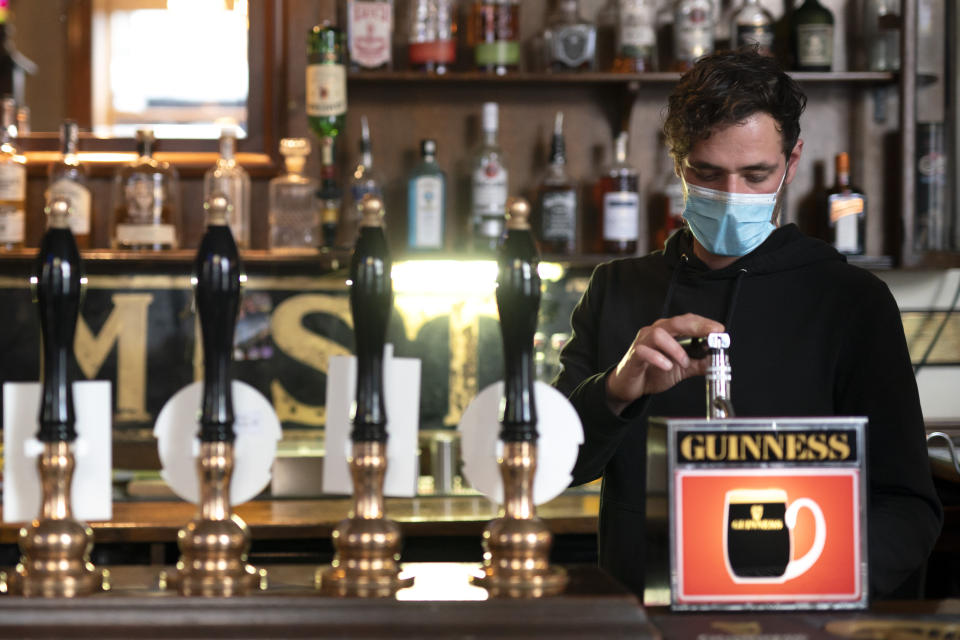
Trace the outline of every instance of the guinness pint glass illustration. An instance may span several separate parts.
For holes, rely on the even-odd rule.
[[[726,493],[724,512],[724,546],[726,567],[732,579],[738,583],[782,583],[800,576],[811,568],[822,553],[826,539],[826,523],[820,506],[809,498],[798,498],[789,503],[787,493],[783,489],[772,488],[768,489],[734,489]],[[794,531],[799,513],[804,507],[810,511],[815,521],[815,532],[812,546],[802,557],[794,559]]]

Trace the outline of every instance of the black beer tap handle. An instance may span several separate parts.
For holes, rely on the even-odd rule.
[[[200,438],[202,442],[234,442],[234,415],[230,369],[235,329],[239,308],[242,269],[236,244],[227,221],[231,206],[227,198],[220,194],[214,194],[204,205],[207,210],[208,225],[195,258],[196,285],[195,290],[196,306],[201,325],[204,369]]]
[[[503,342],[505,369],[504,391],[505,402],[501,424],[500,439],[505,442],[535,441],[538,437],[536,408],[533,392],[534,385],[533,364],[533,338],[536,330],[541,294],[541,282],[538,272],[539,255],[529,224],[530,207],[525,199],[515,198],[508,202],[506,235],[500,251],[496,296]]]
[[[350,290],[350,302],[356,340],[357,372],[355,410],[351,438],[353,442],[385,442],[387,438],[383,378],[383,354],[388,323],[393,301],[391,271],[392,263],[383,227],[381,200],[369,194],[362,199],[363,215],[358,239],[351,259],[350,276],[352,283]]]
[[[43,362],[42,391],[37,438],[43,442],[75,441],[77,435],[75,429],[75,414],[69,365],[72,353],[81,297],[81,263],[78,248],[69,227],[69,203],[65,199],[53,198],[45,209],[49,226],[43,237],[38,259],[36,286],[36,297],[39,308],[42,338]]]

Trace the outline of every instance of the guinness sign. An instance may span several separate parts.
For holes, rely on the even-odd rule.
[[[763,608],[859,608],[867,605],[865,510],[866,482],[864,463],[866,418],[721,419],[720,420],[652,419],[648,433],[648,515],[652,496],[665,489],[668,498],[669,554],[670,605],[680,610]],[[665,471],[667,477],[661,481],[654,476]],[[653,541],[661,534],[651,531]]]

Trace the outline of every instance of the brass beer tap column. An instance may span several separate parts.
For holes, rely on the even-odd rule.
[[[499,460],[504,490],[504,516],[490,522],[483,533],[484,560],[483,576],[474,580],[494,597],[530,598],[561,593],[567,582],[566,571],[549,565],[549,554],[552,536],[543,521],[536,517],[533,496],[533,483],[537,460],[537,416],[534,395],[533,342],[541,296],[541,282],[537,270],[539,258],[529,223],[530,210],[527,201],[517,198],[508,203],[507,234],[499,255],[498,284],[496,294],[503,343],[505,366],[504,393],[505,397],[500,436],[503,446],[503,458]]]
[[[40,517],[19,531],[19,545],[22,553],[21,560],[9,580],[9,592],[31,597],[72,597],[86,595],[102,587],[103,577],[88,559],[93,543],[93,531],[88,525],[72,518],[71,489],[75,460],[71,445],[77,438],[71,376],[68,366],[73,345],[81,298],[81,262],[76,243],[68,226],[69,206],[67,200],[56,198],[47,206],[48,226],[39,252],[36,293],[42,331],[43,367],[42,393],[37,438],[43,446],[38,462],[42,491],[42,504]]]
[[[229,202],[223,195],[213,195],[205,205],[208,211],[208,227],[199,247],[195,261],[196,284],[195,296],[203,340],[204,373],[200,433],[200,454],[197,462],[200,490],[197,516],[178,532],[178,543],[181,553],[176,569],[168,579],[181,595],[220,596],[244,595],[256,588],[262,577],[246,560],[250,545],[250,536],[246,523],[232,512],[229,499],[230,482],[234,463],[234,412],[230,372],[234,335],[240,300],[241,270],[237,247],[228,224]]]
[[[387,328],[393,300],[391,269],[392,264],[383,228],[382,201],[368,194],[363,200],[363,216],[350,268],[350,304],[355,328],[357,365],[356,398],[351,435],[352,452],[348,460],[353,486],[353,503],[350,516],[338,524],[332,536],[336,552],[332,565],[318,570],[315,579],[316,586],[323,594],[344,597],[390,597],[398,590],[413,584],[412,578],[400,579],[398,562],[401,540],[399,526],[384,517],[383,485],[387,462],[387,439],[383,376],[383,356]]]

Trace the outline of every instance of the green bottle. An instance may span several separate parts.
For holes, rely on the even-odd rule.
[[[816,0],[807,0],[793,12],[793,37],[796,49],[795,55],[796,69],[803,71],[831,71],[833,60],[834,17],[831,11],[822,5]]]
[[[346,68],[344,64],[345,41],[343,31],[327,22],[314,27],[309,31],[307,46],[308,57],[306,71],[306,112],[310,128],[320,138],[335,138],[343,131],[347,106],[346,81]]]

